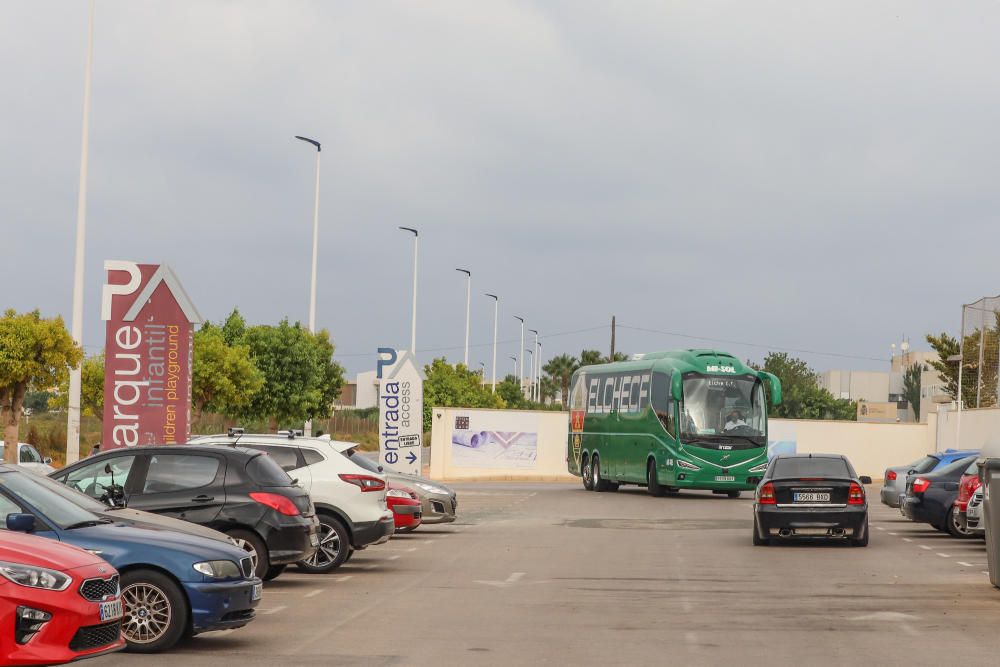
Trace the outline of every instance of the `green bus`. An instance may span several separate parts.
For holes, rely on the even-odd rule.
[[[706,349],[690,349],[639,355],[628,361],[581,367],[572,376],[569,394],[571,420],[568,438],[567,463],[569,472],[582,478],[585,489],[597,491],[615,491],[621,483],[646,486],[649,493],[657,496],[683,489],[704,489],[738,498],[741,491],[754,489],[767,466],[767,386],[773,406],[781,402],[781,387],[777,376],[750,368],[728,353]]]

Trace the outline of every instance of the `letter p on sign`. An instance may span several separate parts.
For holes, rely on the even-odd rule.
[[[102,294],[102,320],[107,321],[111,319],[112,311],[112,300],[114,295],[126,295],[134,293],[139,287],[141,280],[141,273],[138,266],[134,261],[105,260],[104,267],[106,271],[126,271],[129,275],[129,281],[125,284],[104,284]]]
[[[397,359],[397,353],[395,349],[391,348],[378,348],[379,359],[377,361],[377,379],[383,379],[383,367],[388,366],[390,367],[396,363]],[[388,355],[388,358],[383,358],[384,355]]]

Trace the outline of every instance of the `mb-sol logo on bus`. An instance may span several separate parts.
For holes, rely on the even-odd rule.
[[[102,319],[106,321],[104,407],[102,449],[186,442],[190,433],[191,377],[193,326],[202,319],[174,274],[167,265],[139,264],[127,261],[106,261],[107,279],[102,296]]]

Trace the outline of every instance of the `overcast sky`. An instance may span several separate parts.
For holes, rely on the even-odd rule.
[[[991,2],[581,2],[289,2],[247,2],[98,0],[96,15],[85,296],[85,346],[93,354],[104,344],[99,302],[105,258],[171,264],[204,316],[218,321],[237,305],[251,323],[307,319],[315,154],[292,135],[305,134],[323,141],[318,324],[331,330],[340,360],[352,373],[373,367],[377,346],[409,346],[412,242],[397,225],[421,230],[417,357],[462,360],[466,285],[456,266],[473,270],[471,367],[490,360],[493,306],[483,291],[500,294],[500,340],[518,338],[517,314],[542,332],[544,356],[608,346],[610,317],[629,327],[729,341],[725,343],[620,328],[617,347],[628,352],[712,345],[755,360],[775,348],[847,355],[800,354],[816,368],[887,368],[890,344],[906,333],[921,350],[925,332],[958,329],[961,303],[998,292],[1000,6]],[[87,12],[85,0],[0,2],[0,286],[0,306],[70,317]],[[501,374],[519,344],[503,342],[497,356]]]

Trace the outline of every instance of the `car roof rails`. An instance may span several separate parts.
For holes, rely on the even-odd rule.
[[[290,430],[279,430],[276,435],[281,435],[286,436],[289,440],[294,439],[297,437],[304,437],[304,431],[300,429],[292,429]]]
[[[245,428],[239,427],[230,427],[227,432],[227,436],[231,438],[235,437],[239,437],[245,434]]]

